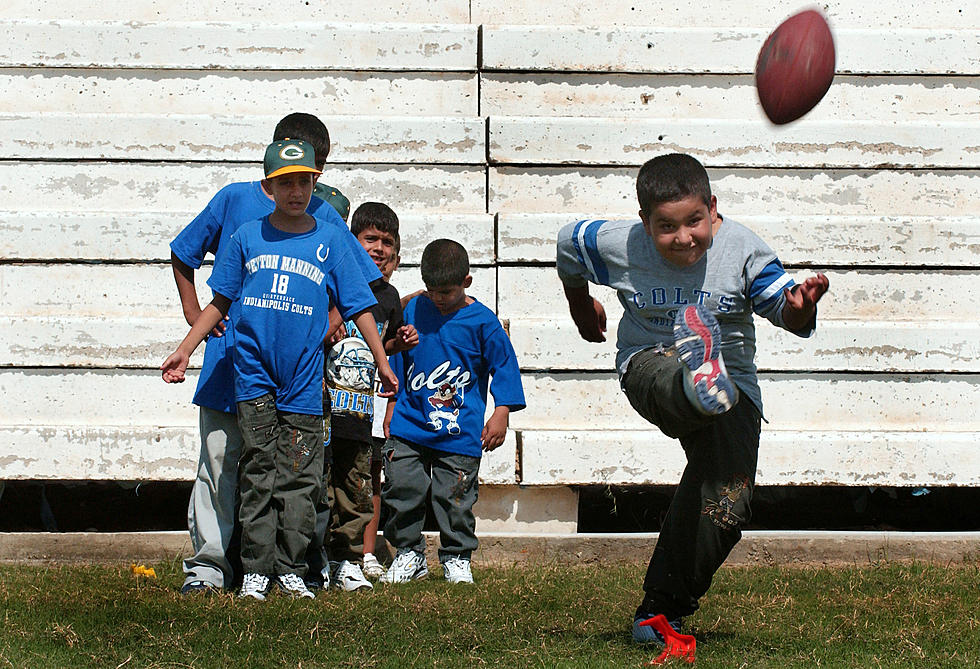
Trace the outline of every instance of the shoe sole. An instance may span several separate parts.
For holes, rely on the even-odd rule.
[[[260,593],[243,593],[239,595],[240,599],[252,598],[259,601],[266,601],[266,596]]]
[[[396,584],[407,583],[416,580],[420,580],[424,579],[428,576],[429,572],[427,568],[423,568],[408,579],[390,580],[383,580],[379,581],[388,584]]]
[[[334,588],[348,592],[352,592],[365,589],[373,589],[373,585],[368,582],[356,582],[355,584],[341,583],[334,584]]]
[[[720,350],[721,330],[717,320],[704,308],[690,305],[678,315],[674,327],[675,346],[682,361],[691,373],[693,386],[698,402],[705,413],[712,414],[724,413],[733,407],[737,397],[735,388],[728,376]]]

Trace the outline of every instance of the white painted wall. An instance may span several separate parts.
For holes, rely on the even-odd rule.
[[[634,216],[636,167],[656,153],[679,150],[696,154],[709,168],[721,211],[760,232],[799,277],[821,269],[832,278],[816,337],[801,341],[760,323],[760,378],[767,409],[758,479],[762,484],[980,485],[980,141],[980,4],[835,1],[823,3],[838,38],[838,77],[819,108],[788,128],[768,125],[756,100],[751,73],[761,41],[798,3],[689,2],[519,2],[515,0],[402,0],[398,2],[124,2],[38,3],[13,0],[0,7],[0,90],[0,303],[0,479],[190,479],[197,453],[193,385],[165,386],[154,369],[185,331],[168,263],[168,242],[223,184],[259,176],[259,158],[279,116],[307,110],[326,120],[334,143],[324,180],[342,189],[353,201],[384,200],[403,218],[403,263],[394,283],[405,292],[421,286],[416,267],[424,243],[440,235],[462,240],[476,265],[474,294],[507,321],[524,369],[529,408],[514,416],[509,441],[483,465],[484,482],[535,486],[674,483],[683,465],[681,450],[633,414],[616,386],[612,345],[581,342],[566,312],[553,264],[557,228],[582,216]],[[621,313],[609,291],[598,290],[610,314],[610,331]]]

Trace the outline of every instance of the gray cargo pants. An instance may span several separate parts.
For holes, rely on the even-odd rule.
[[[278,412],[273,394],[269,393],[256,399],[238,403],[238,416],[243,439],[243,447],[240,465],[240,516],[242,527],[242,563],[245,572],[268,575],[295,574],[303,577],[307,570],[305,556],[313,536],[316,518],[315,502],[319,497],[323,473],[323,425],[321,416]]]
[[[478,476],[481,458],[455,454],[414,444],[392,437],[387,440],[384,449],[384,469],[385,479],[382,490],[382,503],[389,508],[389,516],[384,528],[384,537],[397,549],[412,549],[425,554],[425,541],[422,533],[430,488],[434,516],[440,531],[439,558],[441,562],[451,557],[469,558],[478,545],[472,508],[478,497]]]

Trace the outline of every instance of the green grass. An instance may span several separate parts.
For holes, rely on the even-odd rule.
[[[177,562],[154,565],[159,578],[136,577],[124,566],[0,566],[0,667],[409,667],[639,667],[657,654],[632,645],[627,627],[638,598],[644,566],[503,568],[475,568],[476,587],[449,586],[438,577],[402,586],[377,587],[372,593],[321,593],[315,601],[273,598],[264,603],[237,600],[231,595],[185,598],[177,592],[182,579]],[[959,667],[980,665],[980,563],[954,566],[886,563],[850,568],[726,568],[719,572],[699,611],[686,626],[698,639],[697,664],[699,668],[876,667]]]

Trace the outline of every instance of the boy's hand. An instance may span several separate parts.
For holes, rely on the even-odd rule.
[[[337,329],[333,331],[329,338],[328,342],[331,346],[337,343],[346,338],[347,338],[348,334],[345,324],[341,323]]]
[[[829,280],[823,273],[819,273],[807,279],[801,284],[795,286],[791,289],[783,289],[785,300],[782,314],[783,320],[787,327],[794,331],[806,328],[814,318],[817,303],[829,288]]]
[[[481,437],[482,447],[484,451],[492,451],[499,447],[504,441],[508,425],[509,417],[509,409],[506,407],[496,407],[493,413],[487,422],[482,432]]]
[[[395,396],[398,390],[398,380],[388,364],[386,359],[382,359],[378,364],[377,373],[382,385],[383,391],[378,393],[378,396],[387,398]]]
[[[607,321],[604,309],[599,301],[590,296],[591,303],[569,302],[571,316],[577,327],[580,335],[585,341],[600,343],[606,341],[605,334]]]
[[[161,366],[163,380],[167,383],[182,383],[185,379],[185,372],[189,362],[189,356],[178,349],[168,357]]]
[[[413,324],[408,324],[400,327],[396,333],[396,340],[398,343],[398,350],[403,351],[408,350],[416,346],[419,342],[419,335]]]

